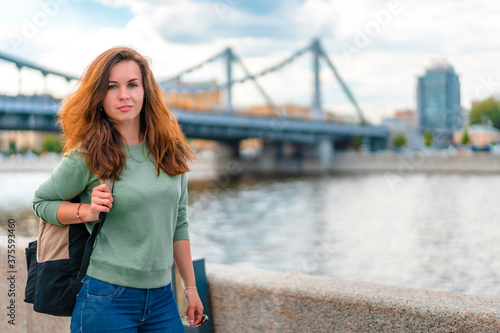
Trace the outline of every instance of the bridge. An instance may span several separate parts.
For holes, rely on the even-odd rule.
[[[368,125],[358,103],[321,46],[319,40],[314,40],[310,45],[293,53],[290,57],[258,73],[252,74],[237,55],[229,48],[192,67],[186,69],[174,76],[160,81],[160,85],[165,92],[176,91],[180,93],[191,93],[199,91],[218,91],[224,93],[226,104],[213,111],[186,109],[170,107],[187,137],[215,140],[229,148],[231,158],[239,158],[239,141],[251,138],[261,139],[264,144],[264,150],[271,159],[290,165],[290,159],[283,159],[283,147],[288,147],[287,151],[293,151],[292,160],[314,159],[318,161],[320,168],[326,168],[332,159],[334,150],[343,148],[352,141],[353,136],[360,136],[367,145],[373,150],[385,148],[389,133],[386,128]],[[289,119],[280,107],[276,106],[272,99],[259,83],[258,79],[270,73],[279,71],[306,53],[313,53],[314,88],[313,103],[309,119]],[[60,131],[55,118],[61,101],[46,94],[42,95],[26,96],[21,94],[16,96],[0,96],[0,130]],[[359,117],[359,125],[351,125],[326,122],[321,101],[320,60],[323,60],[330,69]],[[233,108],[232,86],[251,80],[273,114],[269,117],[259,117],[244,115]],[[224,84],[211,83],[197,84],[186,84],[182,82],[182,77],[199,69],[206,65],[220,60],[224,61],[226,80]],[[69,81],[78,79],[77,77],[45,68],[29,61],[5,54],[0,52],[0,58],[16,65],[19,70],[26,67],[40,71],[44,76],[53,75],[62,77]],[[233,67],[235,63],[243,69],[245,76],[237,79],[233,78]]]

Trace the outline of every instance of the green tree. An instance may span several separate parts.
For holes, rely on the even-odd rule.
[[[464,145],[465,145],[469,144],[470,140],[470,137],[468,133],[468,129],[469,128],[465,127],[463,132],[462,135],[461,143]]]
[[[62,144],[59,136],[51,134],[47,134],[44,138],[41,145],[42,152],[48,152],[61,153],[62,149]]]
[[[497,100],[492,97],[482,101],[473,106],[470,113],[470,124],[483,124],[489,119],[494,127],[500,128],[500,100]]]
[[[432,146],[433,142],[433,136],[432,131],[428,130],[426,130],[424,134],[424,144],[427,148],[428,147]]]
[[[18,153],[20,154],[24,154],[22,155],[26,154],[29,148],[26,146],[19,148]]]
[[[354,148],[356,151],[359,150],[360,146],[361,146],[363,141],[363,137],[360,135],[354,135],[352,138],[351,143]]]
[[[393,143],[396,148],[400,148],[404,147],[407,143],[407,140],[405,135],[403,134],[399,134],[394,137]]]
[[[16,142],[14,141],[10,141],[9,144],[9,155],[15,155],[17,152]]]

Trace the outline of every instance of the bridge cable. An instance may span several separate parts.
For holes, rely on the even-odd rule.
[[[285,116],[272,100],[270,97],[263,88],[258,82],[251,74],[247,68],[244,64],[239,56],[233,54],[234,57],[237,61],[240,66],[248,77],[253,77],[251,78],[258,90],[264,98],[265,99],[267,104],[271,109],[275,115],[279,117],[283,117]]]
[[[264,76],[270,73],[278,70],[289,64],[305,53],[311,50],[311,46],[308,47],[301,49],[296,52],[291,56],[283,61],[274,66],[268,68],[264,70],[257,74],[252,75],[251,76],[249,72],[244,78],[237,80],[232,80],[232,84],[240,84],[245,82],[248,80],[254,80],[259,77]],[[206,64],[214,61],[225,55],[226,49],[218,54],[210,58],[195,66],[191,67],[168,79],[164,80],[160,83],[161,85],[170,82],[174,81],[179,80],[182,75],[186,74],[198,69]],[[225,89],[226,84],[214,84],[212,90]]]
[[[321,46],[319,46],[320,54],[326,62],[327,64],[333,72],[335,76],[348,98],[355,108],[357,112],[361,122],[361,125],[366,125],[367,123],[363,115],[363,113],[357,102],[348,87],[342,79],[340,75],[337,71],[335,67],[328,57],[326,53],[324,51]]]
[[[254,81],[254,83],[259,91],[266,100],[267,104],[275,111],[277,109],[271,99],[256,80],[258,78],[279,70],[296,60],[296,59],[312,49],[313,45],[310,45],[295,52],[293,55],[279,63],[264,70],[252,76],[239,57],[236,57],[237,61],[244,71],[246,75],[244,78],[237,80],[233,80],[231,84],[240,84],[250,80]],[[366,125],[367,123],[363,115],[361,108],[329,58],[320,45],[320,55],[326,62],[334,74],[341,87],[348,98],[355,108],[362,125]],[[175,76],[163,81],[163,83],[179,80],[182,75],[189,73],[203,66],[216,60],[225,55],[226,49],[218,54],[195,66],[189,68],[181,72]],[[223,89],[226,85],[213,85],[214,89]]]
[[[163,80],[162,80],[161,84],[174,81],[179,81],[181,76],[192,72],[202,67],[207,64],[212,62],[220,58],[225,55],[226,50],[223,51],[198,64],[182,71],[176,75],[167,79]]]
[[[248,75],[245,77],[241,79],[237,80],[233,80],[233,83],[242,83],[248,80],[252,79],[252,80],[266,75],[272,72],[279,70],[285,66],[289,64],[305,53],[311,50],[311,46],[308,46],[308,47],[301,49],[296,52],[291,56],[283,61],[275,65],[264,70],[257,74],[252,75]]]

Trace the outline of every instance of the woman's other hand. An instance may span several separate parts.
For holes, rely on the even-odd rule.
[[[196,289],[186,289],[185,294],[188,301],[188,305],[186,311],[187,315],[189,319],[190,326],[194,326],[200,323],[202,319],[203,311],[203,306],[200,298]]]

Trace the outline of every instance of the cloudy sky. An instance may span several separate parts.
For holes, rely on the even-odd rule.
[[[97,55],[108,48],[119,45],[132,46],[151,60],[153,70],[158,79],[169,77],[229,47],[242,58],[249,70],[255,73],[279,62],[317,38],[358,101],[366,117],[374,122],[391,115],[398,109],[416,109],[416,80],[434,63],[450,62],[460,77],[463,108],[470,108],[471,101],[500,93],[500,45],[497,38],[500,27],[500,0],[469,1],[461,0],[389,0],[115,0],[34,0],[12,1],[1,0],[3,9],[0,13],[0,51],[29,60],[52,69],[79,76]],[[293,103],[310,106],[313,90],[312,55],[307,53],[284,69],[260,79],[262,85],[276,103]],[[355,112],[326,64],[322,64],[321,71],[323,103],[328,111],[355,116]],[[3,78],[0,82],[0,93],[17,94],[19,86],[19,74],[14,65],[0,61]],[[263,100],[250,82],[235,87],[234,98],[236,105],[263,104]],[[188,81],[224,80],[224,64],[219,61],[185,77]],[[42,92],[45,86],[41,74],[25,69],[21,74],[23,93]],[[59,96],[65,96],[70,88],[63,79],[49,77],[46,82],[47,90]],[[242,77],[244,73],[235,66],[235,78]]]

